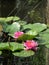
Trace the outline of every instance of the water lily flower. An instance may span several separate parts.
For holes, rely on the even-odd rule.
[[[16,38],[16,39],[25,33],[23,32],[19,31],[14,33],[14,38]]]
[[[33,40],[28,40],[25,42],[24,43],[25,48],[23,49],[28,50],[32,50],[36,51],[37,49],[38,43]]]

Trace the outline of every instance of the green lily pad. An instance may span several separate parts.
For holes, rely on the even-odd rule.
[[[12,54],[19,57],[28,57],[34,55],[34,52],[30,50],[26,51],[27,50],[24,50],[20,52],[16,52]]]
[[[24,48],[23,44],[14,42],[11,42],[10,45],[11,46],[10,49],[11,51],[20,50],[24,49]]]
[[[5,21],[7,22],[11,22],[9,21],[13,20],[13,16],[9,17],[7,17]]]
[[[0,43],[0,50],[2,50],[7,49],[5,50],[9,49],[9,44],[7,43]]]
[[[5,43],[0,43],[0,50],[12,50],[10,51],[20,50],[24,49],[24,45],[20,43],[14,42],[9,42]]]
[[[25,33],[18,38],[17,40],[23,41],[30,40],[31,40],[36,37],[37,33],[35,30],[34,32],[32,30],[28,31],[27,33]]]
[[[42,41],[44,42],[40,44],[45,44],[45,45],[49,44],[49,29],[47,29],[47,30],[39,34],[39,36],[41,40]]]
[[[25,21],[20,20],[19,23],[21,26],[26,25],[28,23]]]
[[[0,18],[0,22],[5,22],[6,18]]]
[[[46,46],[46,48],[49,48],[49,44],[44,46]]]
[[[40,32],[47,28],[47,26],[48,25],[39,23],[36,23],[32,24],[28,24],[23,26],[23,30],[28,29],[30,29],[39,33]]]
[[[20,24],[16,22],[14,22],[14,23],[8,26],[6,30],[7,32],[8,30],[9,34],[14,34],[15,32],[20,30]]]
[[[20,18],[16,16],[13,18],[13,21],[17,21],[21,19]]]

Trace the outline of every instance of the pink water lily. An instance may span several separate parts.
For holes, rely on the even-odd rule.
[[[25,42],[24,43],[25,48],[23,49],[28,50],[32,50],[36,51],[37,49],[38,43],[33,40],[28,40]]]
[[[14,38],[16,38],[16,39],[20,37],[20,36],[24,34],[24,32],[21,32],[19,31],[14,33]]]

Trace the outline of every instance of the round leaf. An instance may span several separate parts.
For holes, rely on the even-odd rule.
[[[34,52],[30,50],[26,51],[24,50],[20,52],[16,52],[12,54],[19,57],[28,57],[35,54],[34,53]]]
[[[10,49],[11,51],[20,50],[24,49],[24,48],[23,44],[19,43],[11,42],[10,45],[11,46]]]
[[[20,36],[17,40],[23,41],[30,40],[36,37],[37,33],[35,30],[34,32],[31,30],[26,33]]]
[[[44,45],[48,48],[49,48],[49,45]]]
[[[41,44],[45,44],[45,45],[49,44],[49,29],[47,29],[47,30],[43,32],[40,34],[39,35],[40,38],[42,43]],[[40,41],[40,40],[39,39],[39,41]],[[42,41],[43,41],[44,42],[42,42]]]
[[[7,17],[5,21],[7,22],[11,22],[9,21],[13,20],[13,16],[9,17]]]
[[[20,30],[20,24],[16,22],[15,22],[9,26],[8,29],[10,34],[15,34],[13,33]]]
[[[24,45],[20,43],[13,42],[10,42],[6,43],[0,43],[0,50],[12,50],[10,51],[20,50],[24,49]]]
[[[28,24],[23,26],[23,30],[28,29],[30,29],[39,33],[40,32],[47,28],[47,25],[39,23],[35,23],[33,24]]]
[[[0,43],[0,50],[2,50],[7,49],[5,50],[9,49],[9,44],[7,43]]]
[[[6,18],[0,18],[0,22],[5,22]]]
[[[13,21],[17,21],[21,19],[20,18],[15,16],[13,19]]]

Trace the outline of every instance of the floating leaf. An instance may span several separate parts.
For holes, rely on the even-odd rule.
[[[10,49],[11,51],[20,50],[24,49],[24,48],[23,44],[14,42],[11,42],[10,45],[11,46]]]
[[[26,25],[28,23],[25,21],[20,20],[19,23],[21,25]]]
[[[6,22],[0,22],[0,24],[2,27],[4,31],[5,31],[8,25]]]
[[[15,34],[13,33],[20,30],[20,24],[16,22],[14,22],[14,23],[8,26],[7,31],[9,31],[10,34]]]
[[[35,30],[34,32],[31,30],[26,33],[20,36],[17,40],[23,41],[30,40],[36,37],[37,33]]]
[[[9,42],[5,43],[0,43],[0,50],[12,50],[10,51],[20,50],[24,49],[24,48],[23,44],[14,42]]]
[[[5,21],[8,22],[12,21],[13,20],[13,16],[9,17],[7,17]]]
[[[44,45],[49,44],[49,29],[47,29],[47,30],[43,32],[40,34],[39,35],[41,40],[42,38],[41,42],[43,39],[43,44],[46,44]]]
[[[10,26],[12,25],[7,25],[6,29],[5,27],[5,32],[10,32]]]
[[[26,51],[24,50],[20,52],[16,52],[12,54],[19,57],[28,57],[35,54],[34,53],[34,52],[30,50]]]
[[[21,19],[20,18],[16,16],[13,18],[13,21],[17,21]]]
[[[31,30],[27,32],[26,33],[26,34],[36,36],[38,33],[35,31]]]
[[[39,23],[35,23],[33,24],[28,24],[23,26],[23,30],[28,29],[30,29],[34,31],[37,31],[38,33],[42,31],[47,28],[47,25]]]
[[[49,45],[44,45],[48,48],[49,48]]]
[[[0,43],[0,50],[9,49],[9,44],[7,43]]]
[[[6,18],[0,18],[0,22],[5,22]]]

